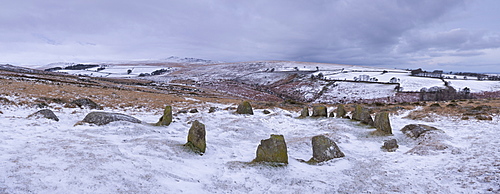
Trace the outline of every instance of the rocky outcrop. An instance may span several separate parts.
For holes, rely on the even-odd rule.
[[[47,109],[42,109],[44,110],[40,110],[28,116],[27,118],[44,118],[53,120],[58,121],[59,121],[59,119],[51,110]]]
[[[347,113],[343,104],[339,104],[336,111],[336,117],[339,118],[345,118]]]
[[[319,135],[312,138],[313,156],[308,162],[309,163],[313,163],[311,164],[327,161],[336,158],[344,157],[345,156],[343,152],[342,152],[334,141],[328,138],[323,135]]]
[[[372,135],[381,135],[379,136],[388,135],[392,135],[392,128],[390,123],[389,116],[388,112],[379,112],[381,113],[377,113],[375,117],[374,125],[377,130],[373,132],[372,131]]]
[[[85,108],[92,109],[102,110],[103,108],[99,105],[91,100],[87,98],[79,98],[81,99],[77,99],[71,102],[70,104],[73,104],[81,108]]]
[[[460,151],[459,150],[450,145],[447,144],[443,141],[450,138],[442,131],[434,127],[429,126],[420,124],[411,124],[406,126],[402,129],[403,133],[409,137],[416,140],[418,142],[417,145],[407,152],[407,154],[428,155],[433,155],[441,153],[447,150],[452,150],[452,154]]]
[[[312,117],[328,117],[327,108],[324,106],[314,106],[313,108],[313,112],[311,116]]]
[[[187,142],[185,145],[195,152],[200,154],[201,155],[205,154],[206,146],[206,136],[205,125],[201,123],[197,120],[195,120],[192,124],[191,128],[189,129]]]
[[[403,128],[400,130],[407,136],[415,139],[420,137],[423,134],[432,131],[442,131],[432,126],[431,126],[420,124],[411,124],[407,125]]]
[[[168,105],[167,105],[164,110],[164,112],[162,116],[159,120],[155,125],[158,126],[167,126],[171,124],[173,116],[172,113],[172,106]]]
[[[253,114],[253,109],[251,105],[248,101],[243,101],[237,108],[237,109],[236,113],[239,114],[248,114],[253,115],[254,113]]]
[[[283,135],[274,135],[273,133],[269,139],[261,140],[261,142],[257,149],[256,156],[256,158],[252,161],[255,162],[264,162],[279,163],[288,164],[288,159],[287,148],[284,137]]]
[[[388,152],[393,152],[397,150],[398,147],[399,149],[398,143],[397,145],[397,140],[395,139],[389,139],[391,140],[386,140],[381,148],[382,149]]]
[[[101,112],[92,112],[88,114],[87,114],[85,118],[81,121],[78,122],[74,125],[79,125],[84,123],[88,123],[98,125],[104,125],[117,121],[123,121],[135,123],[142,123],[141,121],[131,116],[119,113]]]

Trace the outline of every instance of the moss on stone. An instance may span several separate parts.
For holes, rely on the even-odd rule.
[[[167,126],[171,124],[172,120],[172,106],[168,105],[167,105],[164,110],[164,112],[162,116],[159,120],[155,125],[158,126]]]

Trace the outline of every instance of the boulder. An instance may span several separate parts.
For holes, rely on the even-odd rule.
[[[104,125],[117,121],[123,121],[135,123],[142,123],[141,121],[131,116],[119,113],[101,112],[92,112],[88,114],[87,114],[83,120],[75,124],[75,125],[79,125],[83,123],[87,123],[99,125]]]
[[[371,133],[374,135],[392,135],[392,130],[389,118],[389,116],[388,112],[381,112],[377,114],[376,113],[375,118],[374,125],[377,130]]]
[[[172,121],[172,107],[173,106],[167,105],[164,110],[164,112],[162,116],[159,120],[155,125],[158,126],[169,126]]]
[[[263,114],[268,114],[272,113],[268,110],[263,110],[263,112],[262,110]]]
[[[188,112],[191,113],[198,113],[198,111],[195,107],[194,109],[192,109]]]
[[[204,152],[205,154],[206,146],[206,136],[205,125],[201,123],[197,120],[195,120],[192,124],[191,128],[189,129],[187,143],[184,145],[187,146],[194,151],[202,156]]]
[[[243,101],[237,108],[237,109],[236,113],[239,114],[248,114],[253,115],[253,110],[251,104],[247,101]]]
[[[345,156],[343,152],[341,152],[339,148],[334,141],[328,138],[323,135],[319,135],[312,138],[313,156],[308,162],[309,163],[317,163],[327,161],[336,158],[344,157]]]
[[[389,139],[391,140],[386,140],[381,148],[382,149],[388,152],[393,152],[397,150],[398,147],[399,149],[398,143],[397,145],[397,140],[395,139]]]
[[[312,117],[328,117],[327,110],[328,109],[324,106],[314,106],[313,108],[313,112],[311,116]]]
[[[101,106],[91,100],[87,98],[79,98],[81,99],[77,99],[71,102],[71,104],[73,104],[81,108],[85,108],[101,110],[104,109]]]
[[[301,112],[299,118],[305,118],[310,116],[309,113],[309,108],[308,107],[304,107]]]
[[[59,121],[59,119],[51,110],[47,109],[42,109],[44,110],[40,110],[28,116],[28,118],[33,118],[31,117],[40,118],[45,118],[57,121]]]
[[[490,116],[486,115],[477,115],[475,118],[478,120],[490,120],[490,121],[494,119]]]
[[[442,131],[434,127],[429,126],[422,124],[409,124],[402,128],[401,131],[407,136],[415,139],[420,137],[423,134],[432,131]]]
[[[208,113],[213,113],[217,111],[218,110],[220,109],[217,107],[210,107]]]
[[[336,111],[336,117],[339,118],[345,118],[347,113],[343,104],[339,104]]]
[[[256,156],[256,158],[252,161],[255,162],[262,162],[281,163],[288,164],[288,159],[287,148],[284,137],[283,135],[274,135],[273,133],[269,139],[261,140],[261,142],[257,149]]]

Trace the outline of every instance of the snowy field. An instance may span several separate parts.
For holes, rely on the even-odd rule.
[[[311,119],[296,119],[299,113],[278,109],[270,109],[272,113],[267,115],[256,109],[253,116],[236,115],[229,111],[220,110],[214,113],[207,113],[210,106],[227,107],[221,104],[204,104],[199,113],[178,114],[169,127],[156,127],[145,124],[116,122],[103,126],[86,125],[72,126],[91,110],[66,108],[56,109],[55,114],[60,118],[59,122],[45,119],[25,118],[38,109],[1,105],[0,124],[0,193],[496,193],[500,192],[500,140],[498,136],[498,116],[491,121],[462,120],[437,116],[435,122],[426,122],[403,119],[407,112],[391,116],[394,137],[369,137],[369,132],[375,130],[349,120],[333,118]],[[416,146],[416,141],[405,137],[400,130],[406,125],[416,123],[425,124],[442,129],[449,138],[443,140],[451,148],[428,155],[416,155],[405,153]],[[269,138],[270,134],[283,134],[288,147],[289,163],[286,167],[247,164],[253,159],[260,140]],[[295,159],[307,160],[312,157],[311,137],[323,134],[334,140],[346,156],[316,165],[301,163]],[[202,156],[192,153],[184,148],[190,123],[196,119],[206,125],[207,135],[207,152]],[[156,122],[163,110],[112,110],[107,111],[126,113],[149,123]],[[397,138],[400,148],[395,152],[385,152],[380,149],[384,140]]]

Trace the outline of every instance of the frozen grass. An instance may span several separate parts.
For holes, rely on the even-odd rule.
[[[222,193],[418,193],[490,193],[500,192],[500,141],[498,137],[498,116],[492,121],[461,120],[454,118],[436,116],[435,122],[425,122],[402,119],[408,112],[391,116],[394,137],[373,137],[368,135],[372,129],[349,120],[333,118],[311,119],[296,119],[299,113],[278,109],[270,109],[272,113],[268,115],[263,114],[261,109],[255,110],[253,116],[236,115],[229,111],[220,111],[209,114],[207,109],[199,108],[200,113],[178,114],[169,127],[156,127],[147,125],[118,122],[103,126],[84,125],[72,126],[90,111],[85,109],[62,108],[55,111],[61,122],[43,119],[26,119],[28,115],[37,110],[33,108],[2,105],[0,117],[0,193]],[[417,141],[405,137],[399,129],[410,123],[420,123],[434,126],[444,131],[449,138],[442,140],[452,148],[427,155],[404,154],[416,145]],[[287,143],[290,164],[284,167],[248,164],[255,156],[256,149],[261,139],[269,138],[269,134],[283,134]],[[308,165],[295,159],[308,159],[312,156],[311,137],[322,133],[335,141],[346,156],[316,165]],[[207,152],[202,156],[192,153],[182,146],[186,141],[190,121],[198,120],[206,125],[207,135]],[[156,122],[160,116],[161,110],[147,112],[130,110],[109,110],[105,111],[123,112],[150,123]],[[396,152],[384,152],[379,149],[385,139],[396,138],[401,146]],[[223,108],[229,105],[219,104],[209,104]]]

